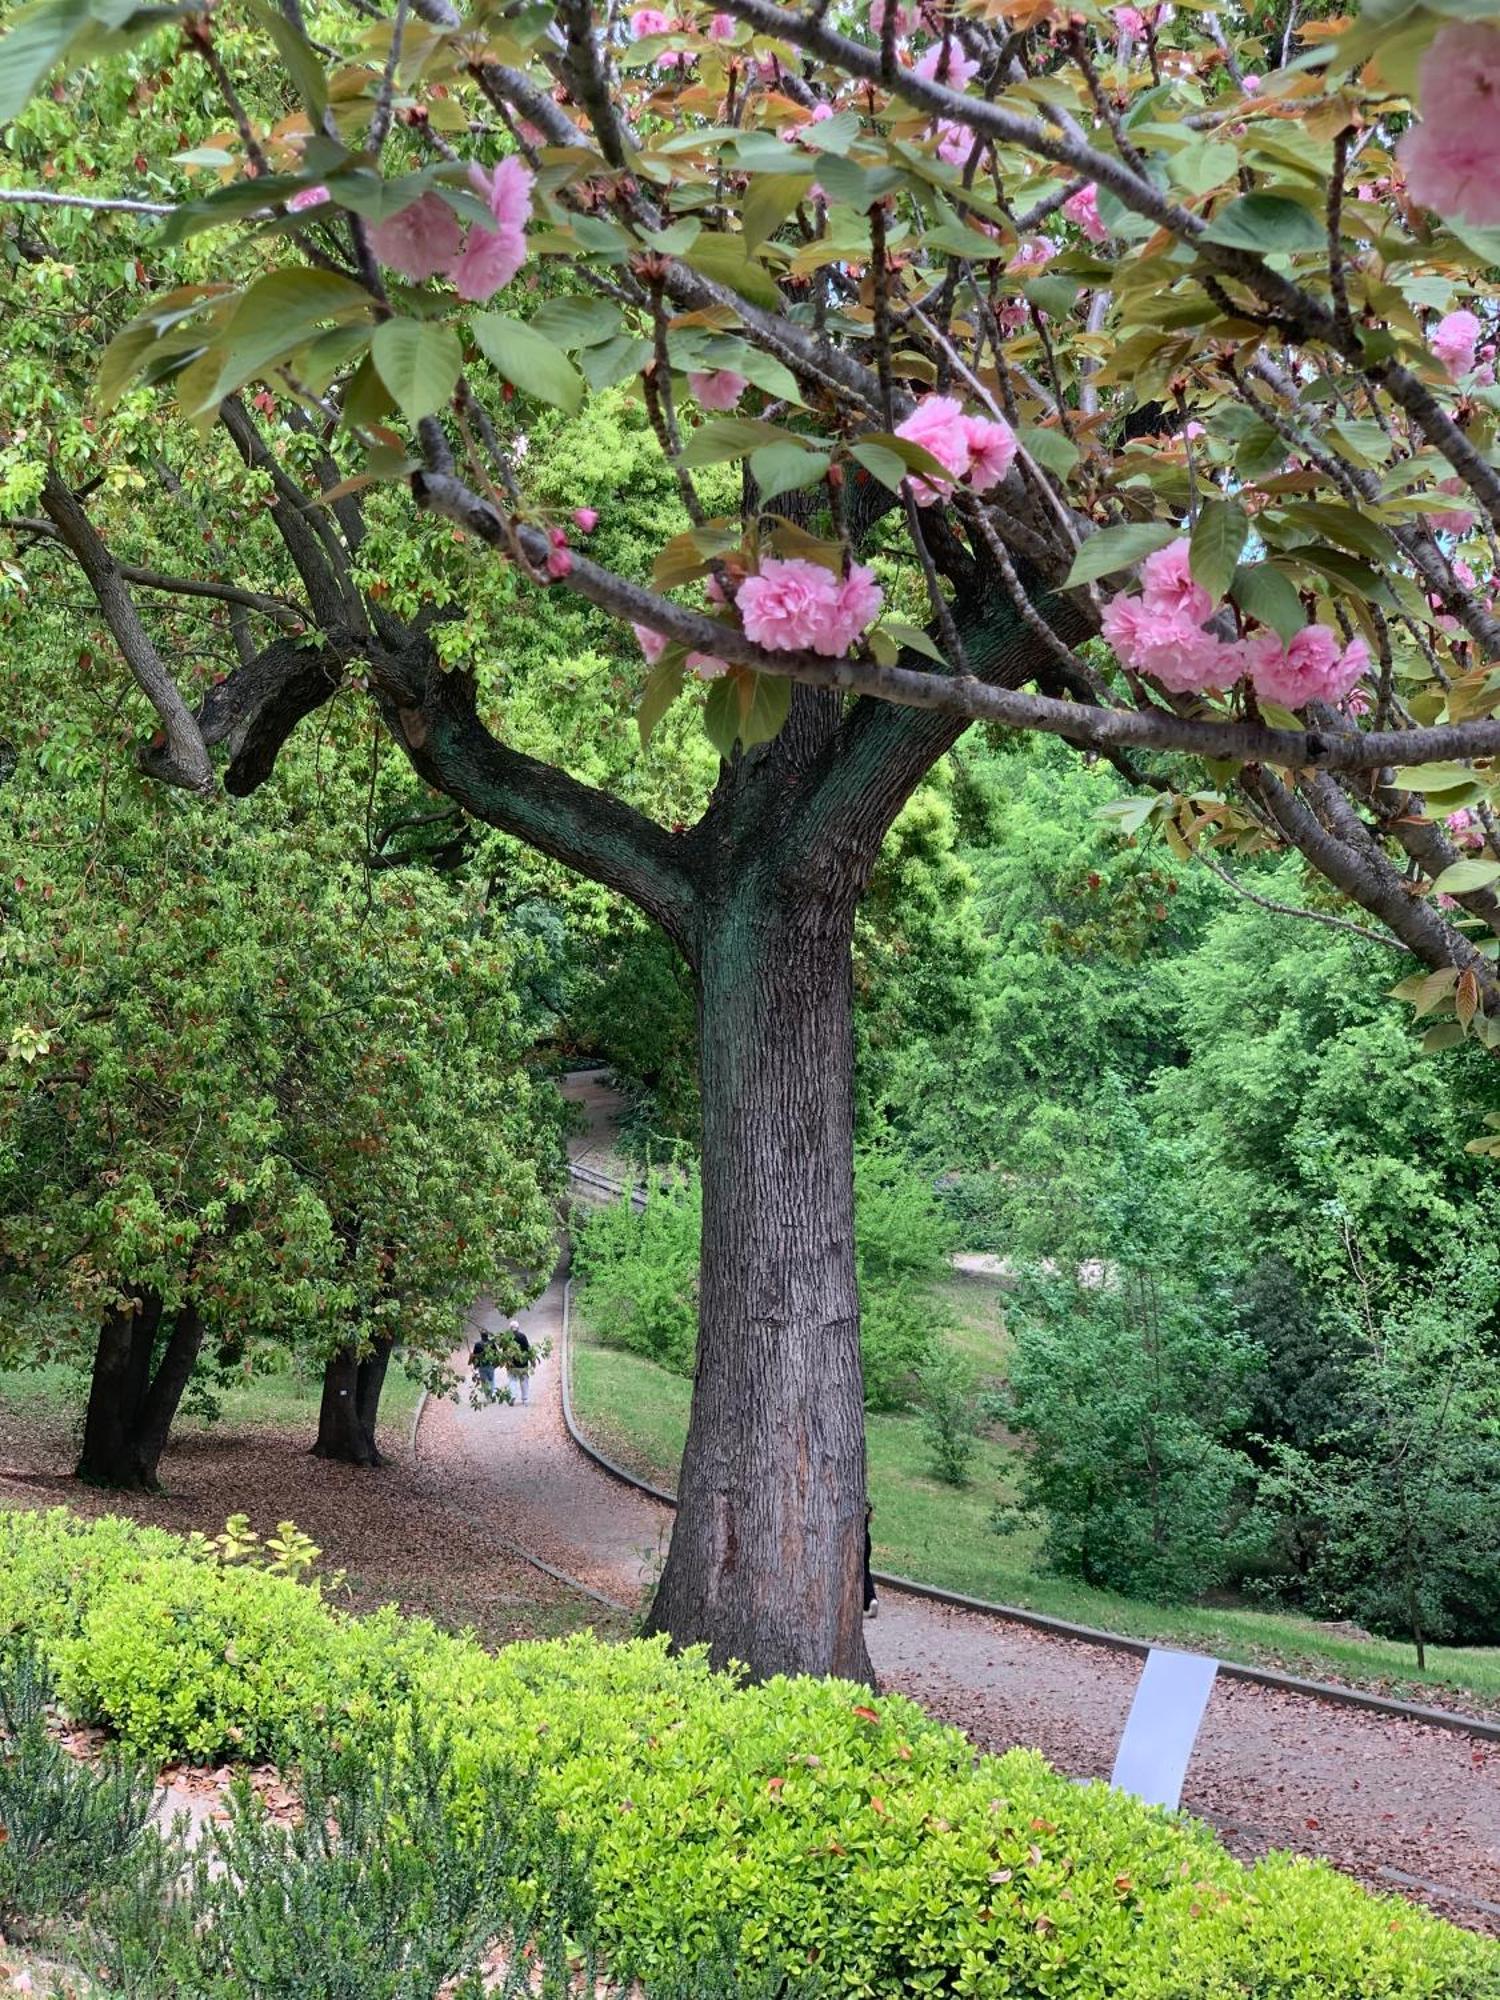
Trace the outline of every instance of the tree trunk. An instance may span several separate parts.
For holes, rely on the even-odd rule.
[[[698,984],[703,1128],[700,1330],[692,1408],[671,1547],[647,1625],[680,1645],[706,1641],[715,1666],[738,1660],[757,1678],[784,1671],[871,1679],[863,1632],[863,1557],[866,1495],[862,1376],[853,1226],[852,895],[776,895],[743,887],[704,926]]]
[[[156,1293],[147,1293],[105,1319],[96,1351],[82,1449],[75,1476],[90,1483],[115,1488],[157,1490],[159,1460],[199,1351],[204,1328],[197,1307],[185,1302],[176,1315],[165,1348],[153,1372],[152,1363],[162,1315],[162,1301]]]
[[[317,1436],[311,1455],[361,1466],[378,1466],[384,1462],[375,1438],[379,1404],[394,1339],[384,1335],[373,1342],[366,1356],[361,1360],[354,1345],[343,1347],[328,1359],[325,1370]]]

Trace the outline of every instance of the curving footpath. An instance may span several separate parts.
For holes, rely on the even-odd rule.
[[[1322,1856],[1379,1889],[1400,1888],[1468,1926],[1500,1934],[1500,1745],[1411,1718],[1339,1706],[1289,1688],[1220,1678],[1188,1771],[1183,1806],[1218,1826],[1231,1849],[1247,1859],[1274,1846]],[[545,1293],[518,1317],[534,1344],[551,1346],[534,1375],[529,1406],[428,1402],[421,1413],[417,1447],[428,1477],[450,1476],[499,1542],[609,1606],[608,1620],[638,1607],[666,1548],[672,1509],[612,1477],[574,1444],[563,1414],[564,1270],[560,1268]],[[1108,1776],[1140,1668],[1131,1654],[887,1588],[867,1634],[881,1686],[908,1694],[987,1750],[1034,1744],[1059,1768],[1081,1777]],[[570,1079],[568,1092],[590,1111],[590,1130],[569,1149],[596,1172],[606,1172],[609,1095],[593,1075]]]

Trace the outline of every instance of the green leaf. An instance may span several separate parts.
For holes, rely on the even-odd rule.
[[[790,705],[792,686],[790,677],[760,673],[742,672],[725,678],[738,683],[740,694],[739,738],[746,748],[773,739],[786,720]]]
[[[1475,859],[1463,859],[1444,868],[1431,885],[1433,892],[1457,896],[1488,888],[1500,877],[1500,862]]]
[[[711,743],[721,758],[728,762],[739,739],[740,721],[740,700],[736,673],[716,679],[710,686],[704,710],[705,729]]]
[[[1251,480],[1280,469],[1286,459],[1288,447],[1278,432],[1270,426],[1257,419],[1245,425],[1240,435],[1235,457],[1236,470],[1243,479]]]
[[[778,288],[766,269],[749,258],[743,238],[716,232],[704,232],[682,261],[714,282],[730,288],[752,303],[774,310],[780,309],[783,303]]]
[[[1297,202],[1281,196],[1257,193],[1239,196],[1216,214],[1204,235],[1207,241],[1271,255],[1321,248],[1325,242],[1324,220]]]
[[[949,664],[944,655],[925,631],[902,620],[886,618],[878,629],[889,635],[903,648],[917,653],[946,668]]]
[[[47,4],[24,8],[12,16],[11,24],[0,40],[0,126],[10,122],[22,113],[30,98],[54,66],[61,62],[76,36],[81,33],[91,18],[88,0],[47,0]]]
[[[741,206],[740,212],[744,242],[748,249],[753,249],[772,236],[805,196],[812,184],[813,176],[810,169],[805,173],[779,172],[752,176]]]
[[[684,681],[683,648],[672,647],[660,657],[647,678],[637,709],[637,721],[643,750],[647,747],[654,729],[678,697]]]
[[[1250,522],[1244,510],[1236,501],[1209,499],[1202,506],[1190,540],[1190,569],[1193,577],[1216,601],[1225,595],[1233,578],[1249,532]]]
[[[1475,780],[1474,770],[1459,764],[1432,763],[1425,765],[1396,768],[1391,781],[1395,787],[1424,794],[1447,791],[1470,784]]]
[[[1308,623],[1305,611],[1296,590],[1282,572],[1269,563],[1264,562],[1237,568],[1229,594],[1241,611],[1275,631],[1286,645]]]
[[[818,483],[826,474],[830,461],[828,453],[808,450],[794,442],[786,441],[763,446],[750,455],[749,468],[757,484],[761,501],[767,502],[788,491],[806,489]]]
[[[298,175],[280,175],[249,181],[235,181],[190,202],[181,203],[164,221],[158,242],[164,247],[175,246],[208,229],[274,206],[306,187],[305,177]]]
[[[868,433],[859,443],[874,446],[879,450],[898,459],[909,474],[918,475],[919,486],[936,481],[945,491],[952,483],[951,474],[935,456],[922,447],[893,433]],[[873,467],[866,465],[874,476],[882,478],[882,483],[888,483]],[[860,458],[858,448],[850,448],[853,456]]]
[[[249,0],[249,13],[275,41],[284,67],[297,89],[311,116],[315,131],[320,124],[328,104],[327,79],[318,56],[306,39],[276,7],[266,4],[266,0]]]
[[[484,313],[475,316],[471,327],[481,350],[503,378],[527,395],[572,414],[581,406],[585,384],[574,366],[553,342],[531,325],[496,313]]]
[[[1089,582],[1101,577],[1130,568],[1143,559],[1178,538],[1179,530],[1174,524],[1146,522],[1125,524],[1103,530],[1091,536],[1080,549],[1064,582],[1065,588]]]
[[[1279,508],[1272,519],[1352,551],[1379,566],[1394,565],[1399,558],[1396,546],[1386,530],[1351,507],[1332,502],[1304,501]]]
[[[1022,428],[1018,435],[1021,446],[1039,465],[1061,478],[1067,478],[1079,463],[1079,450],[1059,429],[1037,426],[1027,426]]]
[[[1232,180],[1238,169],[1238,155],[1234,147],[1219,141],[1200,140],[1185,147],[1167,161],[1168,171],[1173,184],[1192,196],[1202,196]]]
[[[576,295],[567,295],[546,300],[526,323],[545,338],[569,352],[601,345],[618,337],[621,333],[622,319],[620,308],[608,300]]]
[[[691,468],[746,457],[764,446],[788,442],[801,445],[802,441],[783,428],[757,420],[724,416],[709,419],[697,426],[685,443],[682,454],[682,465]]]
[[[344,320],[368,314],[372,301],[361,285],[339,274],[310,267],[293,266],[266,274],[245,292],[216,344],[223,361],[216,381],[204,383],[202,409],[209,408],[277,362],[288,358],[328,319]]]
[[[1077,278],[1064,275],[1039,277],[1024,284],[1022,288],[1024,297],[1040,311],[1054,319],[1062,319],[1071,313],[1077,301],[1081,284]]]
[[[577,363],[595,394],[614,387],[640,372],[653,353],[652,341],[622,333],[597,347],[589,347],[580,352]]]
[[[908,475],[908,469],[902,457],[882,444],[877,444],[865,439],[850,446],[850,455],[880,483],[893,492],[899,492]]]
[[[1013,252],[1012,247],[954,220],[929,231],[922,237],[926,248],[945,254],[950,254],[972,262],[1008,258]],[[1077,286],[1070,284],[1069,289],[1076,298]]]
[[[449,327],[437,322],[395,318],[379,324],[374,331],[371,350],[377,369],[403,415],[413,424],[443,408],[450,399],[462,366],[462,351],[457,334]]]

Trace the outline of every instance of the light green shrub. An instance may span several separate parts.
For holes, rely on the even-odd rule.
[[[196,1562],[172,1539],[111,1521],[84,1527],[61,1515],[0,1517],[0,1551],[51,1598],[26,1610],[0,1562],[0,1630],[23,1625],[63,1668],[71,1702],[157,1754],[223,1747],[242,1731],[246,1748],[286,1747],[309,1724],[348,1734],[399,1701],[449,1736],[458,1812],[480,1822],[492,1775],[513,1768],[586,1860],[603,1944],[616,1969],[648,1980],[717,1955],[727,1936],[748,1978],[782,1970],[795,1988],[814,1967],[832,1994],[972,1996],[972,2000],[1500,2000],[1500,1949],[1395,1898],[1373,1898],[1325,1866],[1276,1856],[1247,1871],[1196,1821],[1155,1811],[1100,1785],[1078,1788],[1029,1751],[976,1759],[968,1740],[898,1695],[875,1698],[850,1684],[806,1679],[750,1687],[651,1641],[609,1646],[585,1635],[486,1654],[476,1643],[386,1614],[369,1621],[341,1616],[305,1584]]]

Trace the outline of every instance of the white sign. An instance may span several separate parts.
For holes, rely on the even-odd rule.
[[[1147,1803],[1176,1808],[1180,1802],[1186,1770],[1216,1677],[1218,1662],[1209,1656],[1154,1649],[1147,1656],[1119,1748],[1111,1780],[1112,1786],[1132,1793]]]

